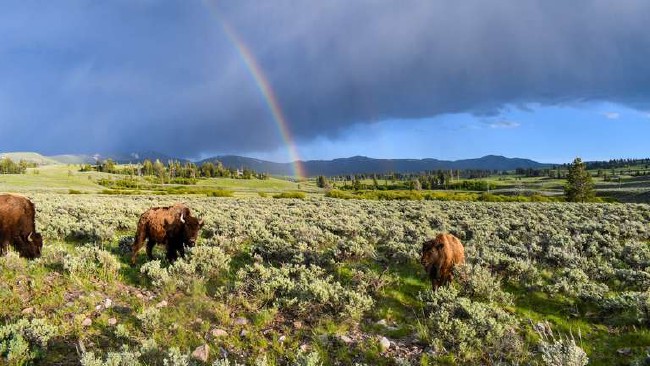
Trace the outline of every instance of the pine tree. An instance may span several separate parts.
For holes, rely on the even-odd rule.
[[[567,184],[565,187],[565,196],[567,201],[572,202],[587,202],[593,199],[595,195],[591,174],[586,170],[586,166],[580,158],[576,158],[570,166],[567,176]]]

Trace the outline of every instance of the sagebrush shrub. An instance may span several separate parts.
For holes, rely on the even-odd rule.
[[[49,340],[57,334],[57,328],[49,324],[43,319],[36,319],[28,320],[23,318],[15,322],[0,326],[0,357],[4,358],[9,364],[20,365],[28,363],[38,357],[47,347]]]

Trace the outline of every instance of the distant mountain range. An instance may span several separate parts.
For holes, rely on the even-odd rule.
[[[377,159],[361,156],[328,160],[320,160],[300,161],[301,169],[309,176],[325,175],[327,176],[376,173],[415,173],[423,171],[457,169],[464,170],[468,169],[485,170],[513,170],[518,168],[529,169],[539,169],[552,166],[527,159],[511,158],[494,155],[489,155],[480,158],[451,161],[434,159]],[[37,153],[27,152],[19,153],[0,153],[0,158],[5,156],[17,161],[21,159],[42,165],[53,164],[92,164],[110,158],[119,163],[139,163],[147,159],[152,161],[159,160],[165,163],[170,160],[185,162],[190,160],[176,158],[154,152],[123,154],[66,155],[44,156]],[[213,157],[194,162],[199,165],[208,161],[212,162],[219,161],[226,167],[235,168],[246,168],[275,175],[290,176],[294,174],[295,163],[279,163],[235,155],[225,155]]]
[[[529,168],[538,169],[547,167],[551,164],[544,164],[527,159],[513,158],[491,155],[476,159],[468,159],[452,161],[432,159],[376,159],[360,156],[330,160],[319,160],[301,161],[302,168],[308,176],[324,175],[329,176],[341,175],[397,172],[402,173],[411,173],[435,170],[461,169],[496,170],[513,170],[519,168]],[[197,163],[219,160],[224,166],[240,168],[246,167],[259,172],[266,172],[273,175],[294,175],[294,163],[278,163],[238,156],[216,156]]]

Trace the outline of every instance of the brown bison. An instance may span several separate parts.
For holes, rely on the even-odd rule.
[[[138,251],[142,248],[143,244],[147,239],[147,246],[146,251],[149,259],[153,259],[153,248],[157,242],[166,246],[166,257],[171,262],[175,261],[179,255],[184,258],[185,252],[185,247],[193,247],[195,243],[200,230],[203,225],[203,221],[191,216],[190,209],[183,204],[177,204],[167,207],[157,207],[149,209],[140,216],[134,242],[132,246],[132,263],[135,264]]]
[[[421,262],[428,274],[432,284],[433,290],[436,290],[439,286],[447,284],[451,281],[454,266],[460,264],[464,264],[464,247],[458,238],[450,234],[439,234],[436,238],[423,243],[420,263]]]
[[[28,199],[21,196],[9,194],[2,194],[0,197],[0,255],[6,254],[9,243],[13,246],[20,256],[31,259],[40,257],[43,243],[41,234],[37,233],[35,227],[35,208],[33,203]]]

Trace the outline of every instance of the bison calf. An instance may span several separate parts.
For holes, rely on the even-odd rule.
[[[153,259],[153,249],[156,243],[162,244],[166,246],[166,253],[167,259],[171,262],[175,261],[179,256],[183,257],[185,253],[185,246],[190,247],[194,246],[200,230],[203,225],[203,221],[191,216],[190,208],[182,204],[177,204],[167,207],[158,207],[149,209],[140,216],[134,242],[132,248],[132,264],[136,263],[137,254],[147,239],[147,247],[146,249],[149,260]]]
[[[439,286],[448,284],[451,280],[454,266],[460,264],[464,263],[464,247],[458,238],[450,234],[440,234],[435,238],[423,243],[420,263],[421,262],[428,274],[431,281],[433,290],[436,290]]]
[[[7,194],[2,194],[0,197],[0,254],[4,255],[8,249],[8,245],[12,245],[21,257],[32,259],[40,256],[43,243],[41,234],[37,233],[35,227],[35,208],[33,203],[28,199],[22,196]]]

